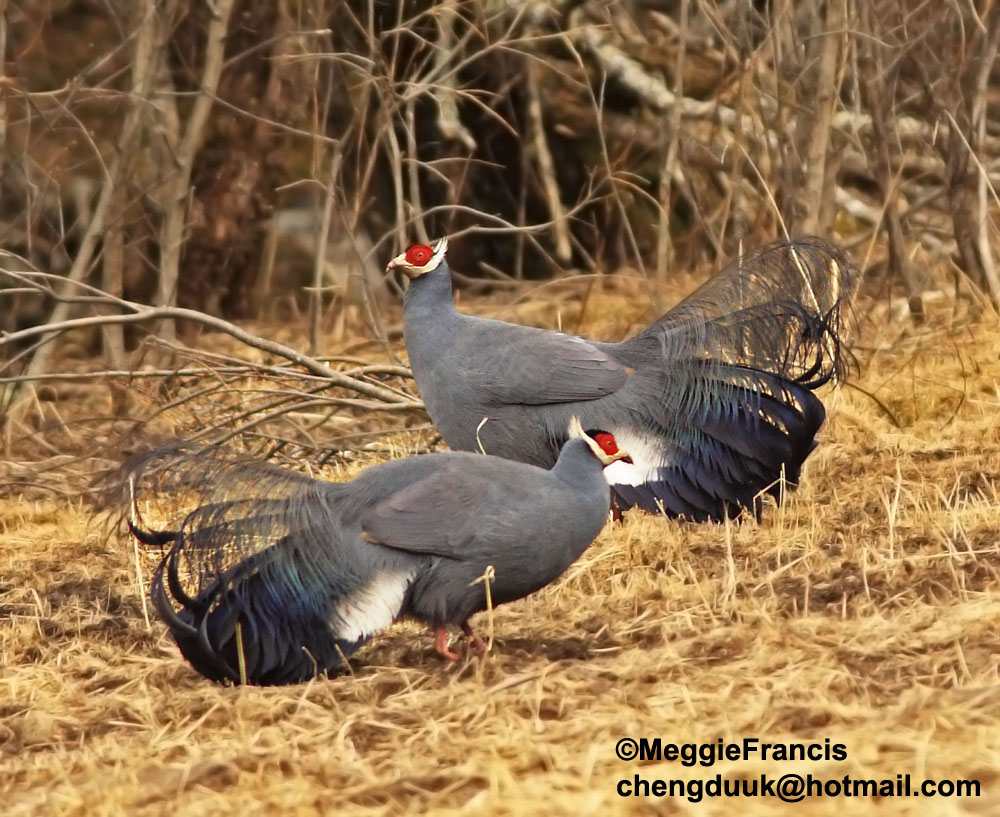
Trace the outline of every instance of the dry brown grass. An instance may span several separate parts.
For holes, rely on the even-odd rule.
[[[638,516],[605,533],[561,581],[536,596],[495,612],[496,652],[449,667],[433,654],[429,637],[405,624],[380,637],[353,662],[353,675],[284,689],[224,688],[207,683],[189,668],[157,622],[145,625],[129,542],[103,539],[84,507],[63,503],[0,504],[0,659],[0,801],[5,815],[462,813],[573,815],[778,813],[993,814],[1000,785],[1000,616],[998,523],[1000,519],[1000,334],[992,323],[957,327],[943,314],[918,331],[897,327],[864,334],[860,385],[877,394],[904,426],[897,429],[870,400],[851,388],[825,394],[831,415],[800,491],[759,525],[701,528]],[[984,788],[980,800],[818,799],[793,808],[772,800],[659,801],[617,797],[615,783],[639,770],[649,778],[808,772],[824,777],[979,778]],[[664,762],[641,767],[615,759],[614,742],[625,735],[679,742],[756,737],[769,741],[833,739],[849,749],[844,762],[723,762],[710,770]]]

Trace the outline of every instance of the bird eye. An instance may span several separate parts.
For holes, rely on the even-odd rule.
[[[433,254],[431,248],[425,245],[415,245],[407,250],[406,255],[406,262],[415,266],[422,266],[429,261]]]

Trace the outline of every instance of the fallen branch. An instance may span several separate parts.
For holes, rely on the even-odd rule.
[[[167,319],[174,320],[187,320],[222,332],[251,347],[286,359],[313,375],[324,378],[332,385],[347,389],[377,401],[415,409],[423,406],[418,400],[402,398],[398,393],[345,374],[288,346],[255,335],[227,321],[192,309],[168,306],[153,307],[117,298],[108,298],[107,303],[130,311],[126,314],[98,315],[64,320],[0,335],[0,348],[36,338],[44,338],[76,329],[114,325],[138,324]],[[17,282],[29,284],[33,274],[0,271]]]

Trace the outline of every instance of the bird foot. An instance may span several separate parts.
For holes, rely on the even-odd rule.
[[[468,637],[473,648],[480,654],[485,654],[488,649],[487,643],[479,636],[475,633],[470,624],[467,621],[462,623],[461,628],[464,634]]]
[[[449,647],[447,630],[443,627],[439,627],[435,629],[435,651],[440,655],[447,660],[454,662],[459,660],[459,656]]]

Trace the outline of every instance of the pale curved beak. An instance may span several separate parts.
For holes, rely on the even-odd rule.
[[[388,273],[397,267],[404,267],[404,272],[406,265],[406,253],[404,252],[398,255],[388,262],[384,271]]]
[[[620,449],[614,454],[609,455],[601,451],[599,457],[602,463],[606,466],[618,461],[622,461],[631,464],[633,462],[629,454]]]

